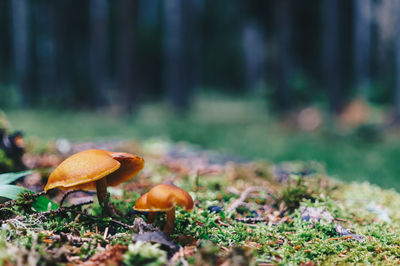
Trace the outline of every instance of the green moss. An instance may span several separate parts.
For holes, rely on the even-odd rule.
[[[155,266],[159,266],[167,264],[167,256],[166,252],[160,249],[158,244],[154,244],[146,243],[139,241],[135,243],[128,245],[128,250],[123,256],[124,264],[129,265],[138,265]]]
[[[301,176],[297,176],[296,178],[297,180],[295,185],[291,185],[290,181],[288,186],[282,190],[281,195],[281,200],[290,211],[297,209],[300,205],[300,203],[304,200],[313,200],[313,202],[316,198],[315,192],[310,189],[305,183],[304,185],[304,180]]]

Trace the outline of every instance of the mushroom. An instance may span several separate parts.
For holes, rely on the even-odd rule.
[[[144,166],[144,160],[140,157],[128,153],[118,152],[112,152],[96,149],[90,149],[75,154],[69,157],[60,164],[50,175],[44,190],[47,191],[54,188],[59,188],[64,190],[71,189],[78,189],[85,190],[96,189],[99,202],[102,207],[107,191],[107,186],[116,186],[121,183],[130,179],[138,173]]]
[[[148,192],[142,195],[135,203],[134,210],[148,212],[150,212],[148,218],[148,222],[152,223],[154,220],[156,212],[166,212],[166,224],[164,228],[164,232],[169,235],[171,233],[174,226],[175,216],[175,206],[177,205],[185,209],[185,211],[191,211],[193,208],[193,202],[192,198],[189,193],[177,187],[172,185],[161,184],[154,187]]]

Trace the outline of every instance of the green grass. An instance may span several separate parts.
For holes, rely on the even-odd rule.
[[[329,174],[337,178],[348,181],[359,181],[366,180],[386,188],[394,188],[400,191],[400,139],[388,138],[372,143],[361,141],[351,136],[340,136],[327,133],[323,130],[313,133],[297,132],[283,128],[277,120],[267,113],[266,108],[261,100],[249,100],[210,98],[201,98],[188,114],[180,116],[175,115],[165,106],[161,104],[148,104],[135,114],[129,117],[121,117],[111,112],[24,110],[10,110],[6,113],[14,129],[20,129],[24,130],[28,138],[38,138],[46,141],[61,138],[67,138],[73,140],[86,140],[114,138],[132,138],[142,140],[154,137],[159,137],[169,139],[173,141],[186,141],[206,148],[219,150],[242,158],[268,160],[276,163],[287,160],[318,161],[325,165]]]

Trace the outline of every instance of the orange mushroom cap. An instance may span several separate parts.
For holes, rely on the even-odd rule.
[[[191,211],[193,208],[193,202],[192,198],[189,193],[177,187],[172,185],[161,184],[154,187],[148,192],[141,196],[135,203],[134,209],[138,211],[150,211],[148,212],[166,211],[170,210],[177,205],[183,208],[187,211]]]
[[[106,177],[107,185],[114,186],[130,179],[138,173],[144,166],[144,160],[141,158],[128,153],[116,152],[109,152],[104,150],[92,149],[80,152],[69,157],[60,164],[51,174],[45,187],[45,191],[55,188],[66,189],[78,189],[87,190],[96,188],[96,181]]]

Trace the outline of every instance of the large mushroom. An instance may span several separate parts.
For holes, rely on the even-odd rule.
[[[99,202],[102,207],[107,191],[107,186],[115,186],[134,177],[144,166],[144,160],[140,157],[128,153],[120,152],[112,152],[96,149],[90,149],[75,154],[69,157],[65,160],[52,172],[44,189],[46,192],[51,189],[56,188],[65,190],[70,189],[74,189],[87,190],[96,189]]]
[[[157,212],[166,212],[166,224],[164,228],[164,232],[169,235],[173,230],[175,218],[175,206],[180,206],[186,211],[191,211],[193,208],[193,202],[192,198],[189,193],[177,187],[172,185],[161,184],[154,187],[148,192],[142,195],[135,203],[134,209],[138,211],[150,212],[148,218],[148,222],[152,223],[154,219]]]

